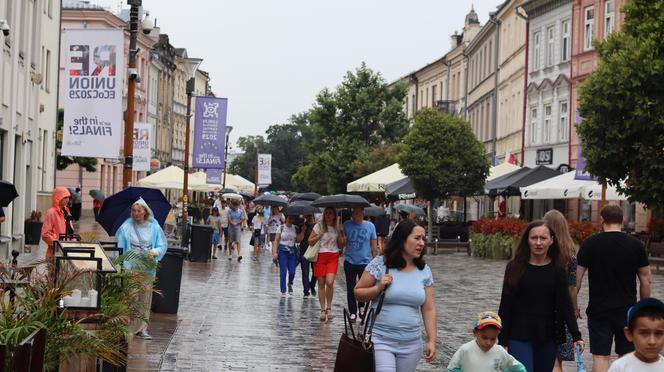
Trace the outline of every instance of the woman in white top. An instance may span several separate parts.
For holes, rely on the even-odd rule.
[[[251,224],[253,228],[253,235],[254,249],[252,257],[252,260],[257,260],[260,254],[262,247],[264,243],[265,233],[265,219],[263,213],[263,209],[261,206],[257,206]]]
[[[301,238],[298,235],[297,227],[293,224],[294,216],[287,216],[284,223],[277,230],[272,251],[274,260],[278,260],[280,272],[280,288],[282,296],[286,295],[286,287],[288,287],[288,292],[291,296],[293,293],[292,285],[294,280],[298,257],[297,244]],[[288,272],[288,282],[286,285],[286,275]]]
[[[278,247],[278,242],[275,242],[275,238],[280,226],[284,223],[285,219],[283,214],[277,206],[273,206],[275,207],[271,207],[271,213],[267,220],[267,231],[269,235],[269,240],[272,244],[273,248]]]
[[[320,320],[324,321],[332,319],[331,307],[333,298],[333,287],[335,278],[337,273],[340,247],[344,246],[344,236],[340,233],[342,226],[338,220],[334,208],[329,207],[324,210],[323,220],[315,225],[311,234],[308,240],[310,247],[320,241],[319,252],[317,260],[314,265],[314,277],[316,277],[318,282],[318,293],[321,309]]]

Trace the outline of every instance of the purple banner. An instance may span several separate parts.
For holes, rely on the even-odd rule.
[[[224,163],[225,133],[228,100],[223,98],[196,96],[194,142],[192,168],[215,169],[224,169]]]
[[[577,159],[575,175],[574,180],[597,180],[597,178],[593,176],[585,170],[585,159],[582,154],[582,145],[580,137],[579,142],[577,149],[578,149],[578,155]],[[576,118],[577,124],[581,124],[583,121],[583,119],[577,110],[576,114]]]
[[[209,184],[221,184],[222,182],[222,177],[223,169],[218,169],[210,168],[205,171],[206,173],[206,183]]]

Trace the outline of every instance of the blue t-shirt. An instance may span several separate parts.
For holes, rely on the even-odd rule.
[[[381,311],[378,315],[372,333],[388,339],[399,341],[413,341],[421,338],[421,307],[425,301],[425,287],[433,285],[432,273],[429,266],[425,265],[424,269],[420,270],[416,268],[412,271],[406,272],[395,269],[390,269],[389,273],[393,278],[392,284],[386,289],[384,302]],[[365,269],[378,281],[382,278],[386,271],[383,256],[376,256]],[[378,299],[375,299],[373,306],[377,305]]]
[[[238,209],[234,211],[231,208],[228,212],[228,215],[229,221],[236,225],[237,226],[228,226],[232,229],[237,230],[241,230],[241,221],[243,220],[244,214],[242,210]]]
[[[371,240],[376,240],[377,238],[375,226],[370,222],[364,220],[362,224],[358,224],[351,220],[347,220],[343,225],[344,234],[346,238],[345,261],[354,265],[367,265],[371,260]]]

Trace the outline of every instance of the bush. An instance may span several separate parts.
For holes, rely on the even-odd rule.
[[[510,259],[518,241],[518,236],[511,236],[500,233],[496,234],[487,234],[474,232],[470,234],[471,242],[470,241],[471,256],[494,259]]]
[[[579,245],[587,238],[592,235],[600,231],[600,229],[591,223],[589,222],[571,221],[573,222],[568,222],[568,224],[570,235],[575,242]]]
[[[508,236],[514,236],[518,237],[524,231],[528,224],[528,222],[524,220],[512,218],[503,218],[499,219],[483,218],[474,222],[471,227],[471,232],[481,233],[490,235],[495,234],[502,234]]]

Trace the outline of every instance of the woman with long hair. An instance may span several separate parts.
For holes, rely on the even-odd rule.
[[[318,258],[314,265],[313,273],[318,283],[318,292],[319,302],[321,307],[320,320],[324,321],[332,319],[332,314],[331,309],[333,297],[333,287],[337,272],[338,266],[340,248],[344,245],[344,237],[341,232],[342,226],[338,219],[334,208],[328,207],[325,208],[322,221],[314,226],[311,234],[308,240],[310,246],[315,244],[320,241]]]
[[[280,287],[281,295],[285,297],[287,289],[289,295],[293,295],[293,284],[297,262],[297,244],[300,240],[296,226],[293,224],[294,220],[294,216],[287,216],[284,224],[280,225],[276,233],[272,250],[273,260],[277,260],[280,272]]]
[[[252,230],[253,237],[254,249],[252,257],[252,260],[257,261],[260,254],[265,241],[265,231],[266,229],[265,218],[263,214],[263,207],[258,204],[255,209],[251,223],[253,231]]]
[[[375,354],[375,371],[414,372],[422,354],[421,328],[420,324],[422,320],[428,338],[425,349],[425,359],[430,362],[434,360],[437,331],[432,272],[424,260],[426,237],[425,229],[411,220],[403,220],[396,228],[382,255],[374,258],[367,266],[360,280],[355,286],[354,293],[358,301],[368,302],[379,297],[384,290],[385,295],[382,309],[376,318],[373,330],[373,339]]]
[[[505,273],[499,313],[504,325],[498,338],[500,345],[507,347],[510,353],[525,366],[529,372],[550,372],[553,368],[557,352],[557,345],[565,342],[565,324],[572,335],[574,344],[584,348],[569,294],[566,265],[557,241],[550,227],[541,220],[537,220],[530,223],[522,235],[516,248],[515,257],[508,263]]]
[[[577,262],[576,255],[576,245],[570,235],[567,221],[561,212],[557,210],[550,210],[544,215],[543,219],[552,231],[560,249],[560,257],[562,262],[567,270],[568,288],[570,295],[573,309],[577,309],[576,298],[577,298],[576,277]],[[574,361],[574,348],[572,335],[566,327],[565,331],[566,337],[565,343],[558,345],[557,355],[553,371],[556,372],[562,372],[562,361]]]

